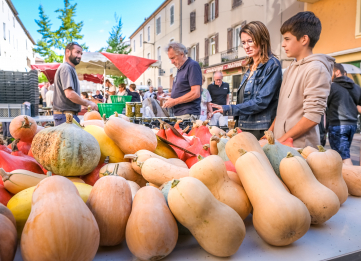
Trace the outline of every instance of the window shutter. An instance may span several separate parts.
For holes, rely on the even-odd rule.
[[[190,32],[194,32],[192,31],[196,30],[196,12],[191,12],[190,15]]]
[[[206,3],[205,6],[204,18],[204,22],[205,24],[208,23],[209,8],[209,3]]]
[[[187,48],[187,53],[188,51],[187,56],[190,57],[191,57],[191,48]]]
[[[232,49],[233,43],[233,28],[228,28],[227,31],[227,51],[230,51]]]
[[[215,0],[215,18],[218,18],[219,14],[219,0]]]
[[[232,9],[237,7],[241,5],[242,4],[242,0],[233,0],[232,3]]]
[[[207,37],[205,40],[205,57],[208,57],[209,55],[209,40]]]
[[[197,43],[196,46],[196,60],[199,61],[199,43]]]
[[[218,53],[219,51],[219,36],[218,32],[215,36],[215,53]]]

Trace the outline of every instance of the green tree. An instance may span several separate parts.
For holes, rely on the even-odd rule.
[[[115,13],[114,17],[116,22],[116,25],[112,27],[111,31],[109,33],[109,37],[107,41],[108,46],[100,49],[100,53],[104,51],[109,53],[122,54],[129,54],[131,51],[129,44],[125,43],[124,41],[125,37],[122,36],[122,28],[123,26],[121,18]],[[122,83],[126,83],[126,81],[127,77],[123,76],[110,76],[114,81],[114,85],[117,86]]]
[[[67,43],[77,40],[83,39],[83,35],[80,34],[83,26],[83,22],[76,23],[74,20],[77,4],[70,5],[70,0],[64,0],[64,9],[58,9],[54,12],[59,13],[58,19],[61,20],[61,25],[58,30],[52,31],[51,28],[51,22],[49,18],[45,13],[44,9],[42,5],[39,6],[39,15],[40,19],[35,21],[40,28],[38,31],[43,37],[39,40],[38,40],[34,51],[40,55],[45,58],[45,62],[63,62],[63,54]],[[88,50],[88,48],[85,44],[81,44],[84,50]]]
[[[38,77],[38,81],[39,83],[48,82],[48,80],[45,75],[46,74],[40,73],[39,73]]]

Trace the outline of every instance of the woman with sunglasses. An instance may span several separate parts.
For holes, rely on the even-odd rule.
[[[241,29],[240,36],[241,42],[245,51],[248,56],[244,64],[248,69],[242,80],[241,84],[237,92],[237,105],[220,105],[212,104],[212,107],[217,109],[213,114],[219,112],[226,116],[234,116],[238,121],[237,125],[242,131],[251,132],[258,140],[264,136],[264,131],[270,127],[276,115],[276,111],[278,102],[279,92],[282,80],[282,68],[280,62],[273,54],[271,50],[270,37],[269,31],[263,23],[258,21],[254,21],[247,24]]]

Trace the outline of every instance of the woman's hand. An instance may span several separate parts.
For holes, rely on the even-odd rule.
[[[223,114],[223,107],[220,105],[215,104],[211,103],[210,102],[211,107],[218,109],[215,111],[213,111],[212,115],[217,114],[215,113],[219,113]]]
[[[210,120],[211,119],[213,115],[212,112],[207,112],[207,119]]]

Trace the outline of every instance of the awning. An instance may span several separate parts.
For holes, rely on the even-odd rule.
[[[347,73],[350,74],[361,74],[361,69],[351,64],[342,64],[342,65]]]
[[[55,74],[58,68],[61,64],[59,63],[46,63],[42,64],[39,64],[31,65],[31,69],[34,70],[41,71],[47,78],[50,84],[53,84],[54,82]]]

